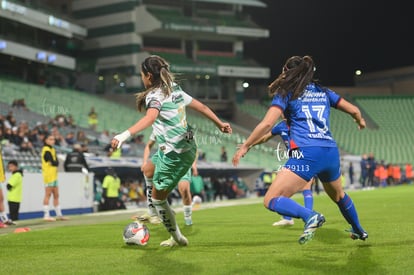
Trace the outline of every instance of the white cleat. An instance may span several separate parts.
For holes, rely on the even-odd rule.
[[[185,225],[190,226],[193,224],[192,219],[191,217],[186,217],[184,218],[185,224]]]
[[[289,226],[294,225],[294,220],[281,219],[281,220],[272,224],[274,226]]]
[[[182,236],[180,239],[180,241],[178,242],[172,237],[171,237],[167,240],[164,241],[160,243],[160,246],[166,247],[181,246],[186,246],[188,245],[188,241],[186,237]]]
[[[148,223],[156,225],[161,224],[162,222],[161,218],[158,216],[157,215],[151,216],[147,213],[144,214],[140,216],[136,217],[135,217],[138,221],[144,223]]]

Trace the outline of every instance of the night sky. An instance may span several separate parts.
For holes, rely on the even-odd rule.
[[[258,40],[244,44],[246,56],[256,59],[260,64],[271,68],[271,76],[272,80],[279,73],[286,59],[293,55],[309,55],[313,57],[317,68],[317,76],[323,85],[340,86],[354,86],[353,78],[355,70],[360,69],[364,72],[371,72],[381,70],[414,65],[414,17],[412,9],[408,7],[410,1],[377,1],[355,0],[344,1],[310,0],[289,0],[285,1],[273,0],[261,0],[267,4],[268,8],[244,8],[251,15],[253,20],[261,26],[270,30],[270,38]]]

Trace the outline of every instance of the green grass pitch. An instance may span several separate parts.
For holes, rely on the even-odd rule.
[[[298,244],[297,240],[303,229],[303,221],[296,219],[293,226],[281,228],[271,226],[273,222],[279,219],[279,215],[265,209],[260,198],[240,200],[241,205],[212,208],[207,204],[203,204],[201,209],[193,212],[193,226],[188,227],[184,226],[182,213],[177,213],[177,221],[190,242],[188,247],[160,248],[159,243],[169,237],[163,226],[148,225],[151,235],[148,245],[143,247],[125,245],[122,240],[122,230],[130,221],[131,214],[120,211],[117,215],[94,215],[72,216],[69,222],[46,223],[40,220],[21,221],[18,227],[25,226],[32,228],[30,232],[17,234],[11,233],[14,229],[0,229],[0,266],[2,274],[376,274],[414,274],[414,217],[414,185],[410,185],[365,191],[353,191],[349,192],[357,208],[361,222],[370,235],[366,241],[353,241],[345,231],[348,227],[336,205],[325,195],[314,196],[314,208],[325,215],[327,221],[322,228],[318,229],[313,240],[304,246]],[[294,199],[303,204],[302,195],[295,195]]]

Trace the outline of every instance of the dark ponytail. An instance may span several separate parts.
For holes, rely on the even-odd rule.
[[[315,68],[313,60],[310,56],[306,56],[302,57],[298,56],[293,56],[288,59],[283,67],[282,73],[268,86],[269,95],[273,97],[274,95],[279,94],[284,97],[290,92],[292,92],[292,99],[295,99],[302,95],[306,86],[310,83],[313,79]]]

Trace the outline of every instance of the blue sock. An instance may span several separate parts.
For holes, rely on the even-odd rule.
[[[363,231],[363,230],[359,222],[358,215],[356,211],[356,209],[351,198],[345,193],[345,196],[337,202],[337,204],[342,214],[346,220],[352,227],[355,232]]]
[[[283,219],[288,220],[292,220],[292,217],[287,216],[283,216]]]
[[[300,218],[305,222],[311,217],[314,212],[302,206],[291,199],[286,197],[276,197],[272,199],[271,199],[269,203],[268,208],[270,210],[278,213],[284,216],[287,216],[296,218]]]
[[[304,200],[304,204],[305,208],[312,210],[313,208],[313,196],[312,191],[308,189],[309,190],[303,190],[302,195],[303,193]]]

